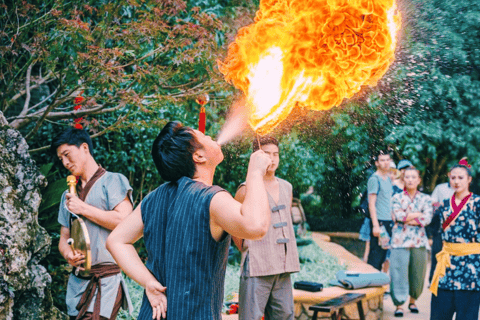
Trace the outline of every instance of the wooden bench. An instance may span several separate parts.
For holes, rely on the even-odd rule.
[[[312,320],[317,320],[317,316],[318,312],[325,312],[330,314],[332,320],[340,320],[341,315],[341,311],[347,304],[357,303],[358,311],[360,320],[365,320],[365,315],[363,309],[362,300],[367,295],[363,293],[347,293],[332,299],[323,302],[309,307],[309,310],[313,310],[314,312]]]

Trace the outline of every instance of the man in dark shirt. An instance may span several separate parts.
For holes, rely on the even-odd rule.
[[[224,159],[219,145],[201,132],[184,126],[177,122],[170,122],[162,130],[153,144],[152,155],[156,166],[162,178],[168,182],[160,186],[146,197],[142,202],[112,233],[107,242],[107,247],[126,274],[145,288],[146,292],[138,319],[158,319],[166,317],[168,295],[168,319],[221,319],[224,280],[230,235],[245,239],[260,239],[267,233],[270,223],[270,209],[263,179],[271,160],[261,149],[251,155],[247,173],[245,201],[241,203],[233,199],[231,195],[219,187],[212,185],[214,173],[217,165]],[[141,261],[133,245],[143,235],[149,259],[146,266]]]

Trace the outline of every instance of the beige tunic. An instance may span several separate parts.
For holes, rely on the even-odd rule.
[[[272,211],[271,216],[271,225],[265,237],[260,240],[244,240],[243,244],[242,261],[242,267],[248,253],[248,262],[249,276],[253,277],[295,272],[300,271],[300,267],[299,260],[291,214],[292,194],[292,185],[283,179],[277,178],[279,185],[279,200],[277,204],[270,195],[268,195],[270,207]]]

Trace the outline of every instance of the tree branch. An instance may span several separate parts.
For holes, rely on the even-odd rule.
[[[100,132],[97,133],[90,136],[91,139],[101,136],[112,130],[112,129],[126,119],[130,114],[130,112],[129,112],[124,116],[122,116],[117,119],[115,123],[106,128]],[[46,150],[50,148],[50,145],[48,145],[35,149],[29,150],[30,155],[31,154]]]
[[[25,138],[27,140],[29,140],[39,129],[45,120],[48,114],[52,111],[55,106],[55,104],[53,103],[49,106],[48,106],[46,110],[43,114],[39,121],[37,121],[37,123],[35,127],[29,132]],[[62,87],[59,87],[55,92],[55,96],[54,101],[55,101],[57,96],[61,90],[58,89]]]
[[[58,87],[53,93],[48,96],[43,100],[30,108],[29,109],[28,111],[34,110],[36,108],[41,105],[53,96],[55,96],[59,90],[58,91]]]
[[[54,78],[50,78],[46,77],[48,78],[40,78],[42,79],[35,83],[37,84],[31,86],[30,89],[31,90],[35,89],[39,87],[43,84],[47,84],[55,80]],[[13,96],[7,103],[7,108],[26,93],[26,90],[21,90],[21,91]]]
[[[105,105],[99,105],[98,107],[91,109],[81,110],[77,110],[66,112],[53,112],[48,115],[47,119],[52,120],[57,120],[66,118],[70,117],[74,117],[79,118],[86,115],[97,115],[112,112],[120,109],[126,105],[126,103],[124,102],[120,102],[117,106],[110,108],[104,109]]]
[[[77,87],[70,90],[69,92],[59,99],[55,97],[52,103],[48,106],[44,107],[37,111],[28,115],[21,115],[14,117],[7,119],[16,119],[9,125],[16,129],[19,129],[30,123],[32,120],[41,118],[47,110],[52,110],[59,105],[72,98],[71,94],[80,88]],[[62,91],[63,87],[61,84],[57,93],[58,95]]]
[[[30,86],[31,76],[31,72],[33,67],[33,63],[29,65],[28,69],[27,67],[26,82],[26,90],[25,88],[26,93],[26,97],[24,105],[22,110],[20,114],[20,116],[25,116],[28,112],[28,108],[30,101],[31,97]]]
[[[42,19],[48,15],[54,10],[55,10],[57,6],[55,5],[54,5],[51,10],[46,13],[42,16],[30,22],[23,25],[17,29],[17,33],[22,29],[32,24],[34,24]]]
[[[164,49],[164,46],[162,46],[158,48],[151,51],[145,55],[137,59],[135,59],[128,63],[127,64],[114,67],[112,68],[116,69],[119,69],[124,68],[128,66],[132,65],[143,60],[148,57],[157,53],[161,51],[161,49]]]

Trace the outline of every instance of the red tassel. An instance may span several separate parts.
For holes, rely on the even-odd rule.
[[[198,130],[202,132],[203,133],[205,133],[206,119],[205,107],[204,109],[203,105],[200,110],[198,126]]]

